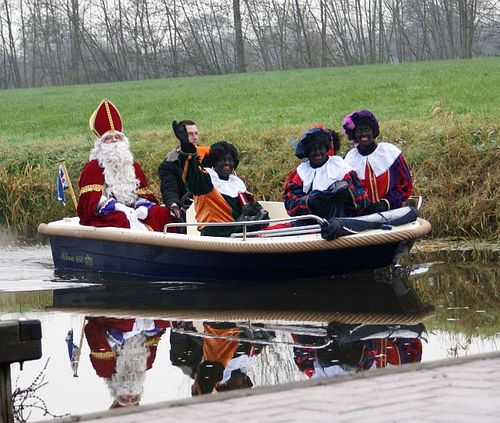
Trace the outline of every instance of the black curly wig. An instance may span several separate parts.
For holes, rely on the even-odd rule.
[[[213,167],[216,162],[227,154],[231,154],[234,162],[234,169],[235,171],[239,163],[239,156],[238,151],[235,146],[225,141],[220,141],[215,143],[210,146],[210,152],[203,160],[202,165],[205,167]]]

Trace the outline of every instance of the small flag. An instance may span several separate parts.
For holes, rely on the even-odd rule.
[[[63,204],[65,207],[65,191],[68,187],[63,165],[59,162],[58,174],[56,186],[56,194],[57,200]]]
[[[69,330],[65,339],[66,343],[67,343],[68,353],[72,370],[73,370],[74,375],[75,374],[78,367],[79,355],[79,348],[73,341],[73,329]]]

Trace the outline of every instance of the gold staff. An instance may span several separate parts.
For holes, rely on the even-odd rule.
[[[77,201],[70,178],[69,174],[65,165],[65,159],[58,159],[58,163],[62,165],[63,169],[67,182],[68,188],[70,192],[70,195],[72,199],[74,204],[75,210],[77,209]]]
[[[84,317],[83,323],[80,336],[79,344],[77,352],[76,363],[76,365],[74,369],[73,377],[78,377],[78,371],[82,348],[83,346],[84,332],[85,326],[88,320]]]

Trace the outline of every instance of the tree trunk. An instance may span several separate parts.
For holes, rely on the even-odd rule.
[[[246,72],[245,60],[244,49],[244,42],[242,30],[242,21],[240,7],[240,0],[233,0],[233,19],[235,34],[235,52],[236,70],[238,73],[242,73]]]
[[[8,41],[9,61],[13,79],[14,87],[19,88],[22,86],[22,83],[18,65],[16,48],[12,28],[12,24],[10,16],[10,6],[8,0],[4,0],[5,14],[5,21],[7,25],[8,37]]]

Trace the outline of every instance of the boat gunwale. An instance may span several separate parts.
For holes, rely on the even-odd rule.
[[[151,232],[145,232],[123,228],[83,226],[64,219],[48,223],[41,223],[38,227],[38,233],[48,236],[68,237],[125,243],[140,244],[156,247],[231,253],[252,254],[296,253],[311,251],[331,250],[385,244],[420,238],[430,232],[431,226],[427,220],[420,218],[413,222],[395,227],[389,230],[376,229],[364,231],[357,234],[340,237],[332,241],[328,241],[321,238],[320,234],[293,235],[286,237],[246,238],[246,240],[235,238],[209,237],[171,233]]]
[[[345,324],[368,324],[385,325],[404,324],[408,325],[421,323],[435,315],[435,307],[430,305],[425,305],[420,310],[410,313],[351,312],[337,311],[291,310],[254,310],[250,309],[232,310],[195,310],[187,309],[179,310],[167,309],[163,310],[155,309],[149,310],[95,307],[89,306],[47,306],[45,310],[63,312],[80,313],[90,316],[98,317],[103,315],[121,318],[131,318],[144,317],[168,320],[195,320],[247,322],[251,320],[262,322],[281,324],[287,323],[292,324],[306,323],[326,324],[332,321]]]

